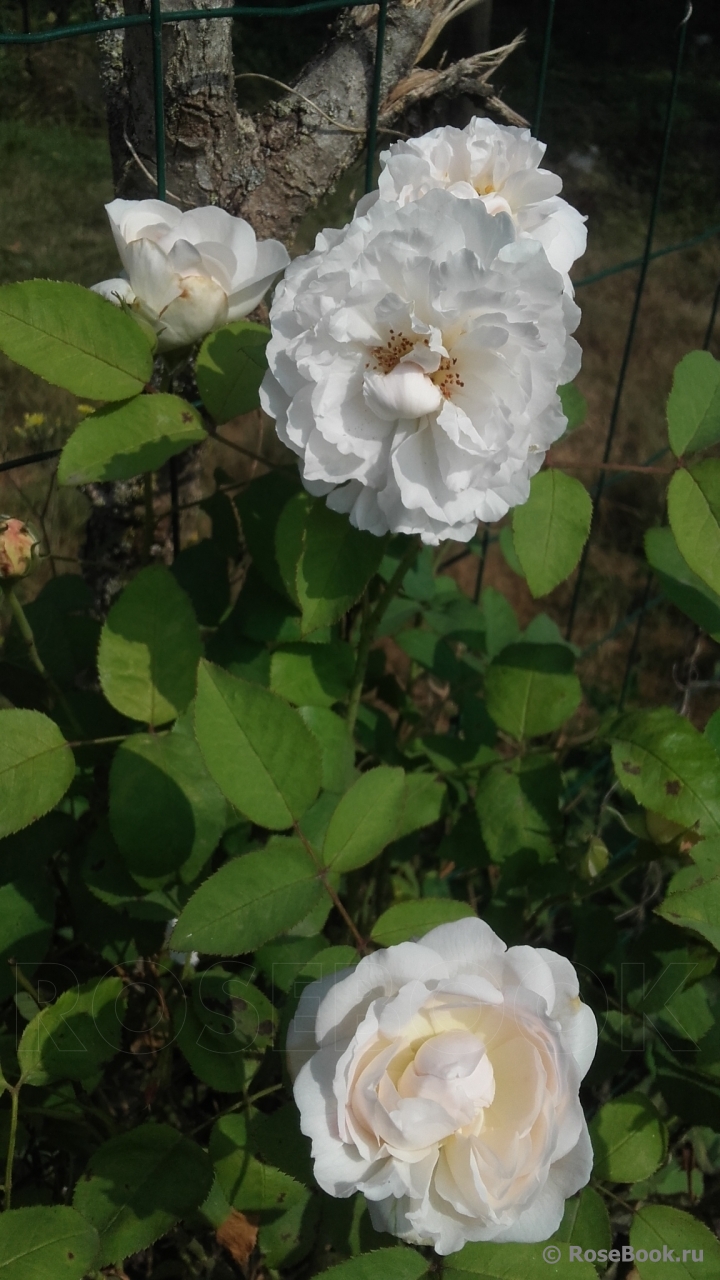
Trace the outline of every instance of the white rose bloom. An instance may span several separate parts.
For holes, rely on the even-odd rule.
[[[376,199],[404,205],[436,188],[447,189],[460,198],[480,199],[491,214],[504,212],[511,216],[519,234],[540,241],[552,266],[564,276],[566,291],[573,292],[567,273],[575,260],[585,252],[587,237],[584,217],[559,195],[563,183],[555,173],[538,167],[547,148],[526,129],[499,125],[487,119],[474,117],[463,130],[448,126],[438,128],[421,137],[393,144],[380,158],[382,167],[377,191],[359,201],[358,212],[362,215]]]
[[[528,498],[530,479],[539,470],[548,446],[566,430],[557,387],[576,376],[581,351],[570,335],[581,315],[537,240],[518,240],[508,215],[490,216],[481,201],[459,201],[448,191],[436,190],[402,207],[381,200],[341,231],[323,231],[311,253],[292,262],[276,292],[271,313],[273,335],[267,349],[269,368],[261,389],[262,407],[275,418],[278,435],[301,459],[302,480],[311,493],[328,495],[329,507],[350,514],[351,524],[379,535],[391,531],[420,535],[428,545],[450,538],[466,542],[474,535],[478,521],[495,521]]]
[[[288,1036],[289,1061],[303,1132],[312,1139],[315,1178],[328,1194],[345,1198],[360,1190],[368,1200],[373,1225],[413,1243],[433,1245],[443,1255],[459,1251],[467,1241],[536,1242],[548,1238],[560,1224],[566,1199],[588,1183],[593,1154],[577,1090],[594,1056],[598,1036],[594,1016],[578,997],[578,980],[571,962],[552,951],[520,945],[508,950],[485,922],[472,918],[437,927],[417,943],[409,942],[364,957],[355,969],[311,984],[304,990]]]
[[[117,304],[122,299],[158,334],[158,350],[163,351],[188,346],[228,322],[247,316],[257,305],[277,275],[290,261],[284,246],[276,240],[257,241],[251,225],[213,205],[184,212],[160,200],[137,201],[116,199],[106,206],[111,228],[124,268],[124,275],[94,285],[93,290]]]

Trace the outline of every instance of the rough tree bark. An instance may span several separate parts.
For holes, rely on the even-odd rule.
[[[214,202],[248,219],[260,235],[290,241],[302,217],[328,192],[364,147],[372,85],[378,9],[374,4],[345,11],[338,17],[326,47],[307,65],[293,87],[295,91],[252,116],[237,110],[231,42],[231,25],[228,19],[195,20],[163,27],[167,184],[173,199],[187,207]],[[103,78],[106,91],[115,182],[118,194],[131,199],[154,194],[155,138],[151,48],[148,27],[135,27],[103,37]],[[386,100],[411,73],[419,57],[451,16],[471,6],[457,0],[391,0],[384,46],[381,98]],[[474,83],[479,96],[492,99],[487,63],[478,67]],[[190,9],[217,8],[224,0],[190,0]],[[97,0],[104,15],[118,11],[122,0]],[[126,0],[126,12],[146,12],[146,0]],[[176,8],[176,0],[160,0],[163,10]],[[398,101],[387,119],[398,118]],[[267,18],[270,39],[273,19]]]
[[[291,92],[253,116],[237,110],[230,19],[200,19],[163,26],[164,108],[168,198],[185,208],[215,203],[249,220],[260,237],[275,237],[290,243],[303,216],[328,192],[363,150],[372,91],[378,8],[373,4],[343,11],[334,23],[327,45],[302,71]],[[514,123],[520,120],[494,96],[488,77],[513,47],[485,55],[481,52],[435,72],[416,67],[450,19],[480,3],[487,14],[490,0],[390,0],[382,66],[380,126],[393,127],[407,108],[413,114],[436,95],[470,94],[485,100],[490,111]],[[100,37],[101,74],[107,102],[109,136],[116,192],[127,199],[156,195],[155,128],[152,49],[148,26],[109,31]],[[99,608],[104,612],[136,558],[141,482],[86,486],[91,508],[83,555]],[[149,0],[95,0],[99,17],[148,12]],[[182,477],[186,492],[197,480],[197,459],[188,459]],[[226,0],[188,0],[190,9],[213,9]],[[177,0],[159,0],[164,11],[177,9]],[[268,38],[272,39],[273,18],[267,17]]]

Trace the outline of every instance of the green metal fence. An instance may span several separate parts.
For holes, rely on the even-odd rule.
[[[298,18],[308,14],[337,11],[366,4],[368,0],[320,0],[277,7],[265,5],[239,5],[208,9],[162,11],[159,0],[149,0],[149,12],[76,24],[45,31],[0,32],[0,45],[37,45],[120,28],[147,26],[152,43],[157,180],[158,198],[166,198],[166,176],[162,28],[168,24],[217,18],[259,18],[267,21]],[[608,266],[573,283],[578,290],[620,273],[639,270],[612,405],[605,436],[602,462],[609,462],[636,338],[637,323],[650,264],[661,257],[688,250],[720,234],[720,223],[706,228],[691,238],[660,248],[654,247],[681,75],[692,11],[690,0],[679,0],[676,37],[670,65],[671,77],[642,256]],[[372,188],[381,92],[382,63],[389,0],[378,0],[377,36],[367,128],[366,191]],[[583,651],[587,656],[627,628],[634,627],[623,678],[620,702],[624,701],[637,655],[642,622],[649,609],[661,603],[664,597],[652,597],[652,573],[648,575],[640,604]],[[548,0],[541,55],[539,60],[532,132],[540,136],[555,24],[555,0]],[[589,539],[578,569],[566,625],[567,639],[572,637],[586,573]],[[61,450],[48,450],[0,463],[0,472],[33,465],[57,456]],[[710,346],[720,302],[720,285],[718,281],[710,309],[704,343],[705,350]],[[622,477],[622,472],[610,478],[602,469],[593,494],[596,512],[605,492]],[[475,597],[479,595],[488,546],[492,540],[486,529],[481,543]],[[452,560],[472,554],[467,549]],[[177,551],[177,524],[175,520],[175,547]]]

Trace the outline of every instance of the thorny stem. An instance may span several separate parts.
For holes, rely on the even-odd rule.
[[[222,1117],[251,1106],[257,1101],[278,1091],[285,1086],[281,1082],[249,1095],[227,1108],[208,1118],[191,1131],[189,1136],[193,1137],[208,1125],[213,1124]]]
[[[361,954],[366,954],[368,950],[368,945],[335,890],[326,877],[326,873],[329,869],[322,866],[315,850],[303,833],[296,820],[293,825],[296,834],[304,846],[318,870],[321,882],[352,935]]]
[[[222,435],[216,431],[209,433],[211,439],[218,441],[235,451],[254,460],[271,469],[284,471],[289,469],[286,465],[274,462],[247,448],[242,446]]]
[[[42,1002],[39,993],[22,971],[21,967],[14,959],[10,958],[8,962],[15,978],[17,984],[23,988],[33,999],[38,1006],[42,1006]]]
[[[20,634],[27,648],[29,658],[37,671],[46,683],[57,701],[63,709],[72,727],[78,734],[82,735],[82,728],[64,694],[45,667],[38,652],[33,631],[15,591],[14,586],[11,582],[3,582],[2,587]]]
[[[5,1175],[4,1194],[4,1211],[11,1209],[12,1182],[15,1150],[17,1135],[20,1083],[15,1086],[8,1086],[11,1097],[11,1114]]]
[[[397,593],[409,568],[417,557],[421,544],[419,538],[414,537],[374,606],[371,610],[366,595],[364,599],[361,629],[357,652],[353,685],[350,695],[346,720],[349,734],[353,733],[360,703],[370,650],[378,627],[391,601]]]

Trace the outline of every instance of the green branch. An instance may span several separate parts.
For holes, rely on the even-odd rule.
[[[371,610],[366,593],[363,605],[363,616],[357,652],[353,684],[348,703],[347,724],[351,735],[354,731],[366,673],[370,650],[380,623],[391,601],[397,593],[407,572],[414,562],[422,545],[419,538],[413,538],[373,608]]]

